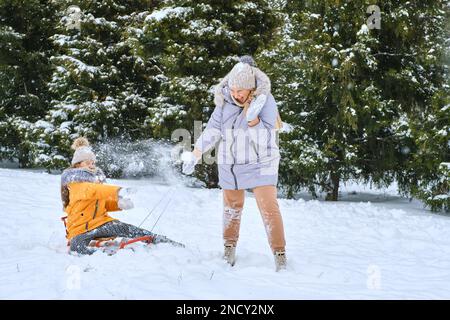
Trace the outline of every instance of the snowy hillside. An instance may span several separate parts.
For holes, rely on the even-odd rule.
[[[165,185],[143,180],[113,180],[109,182],[137,188],[134,210],[113,214],[124,221],[139,225],[151,209],[166,196],[142,226],[151,229],[163,209],[168,207],[153,231],[185,243],[187,248],[176,248],[166,245],[159,245],[149,248],[137,247],[135,251],[122,249],[114,257],[98,252],[92,256],[80,257],[68,255],[62,222],[58,219],[62,216],[59,189],[59,176],[24,170],[0,169],[0,232],[2,239],[0,250],[0,299],[287,299],[401,299],[416,298],[435,299],[450,298],[450,218],[433,214],[423,209],[421,203],[397,197],[394,190],[376,191],[365,190],[362,186],[346,186],[342,191],[344,201],[333,203],[311,200],[279,200],[286,230],[288,262],[288,270],[278,273],[274,272],[274,264],[254,198],[248,194],[243,217],[235,267],[230,267],[222,260],[221,217],[221,190],[192,189],[179,185]]]

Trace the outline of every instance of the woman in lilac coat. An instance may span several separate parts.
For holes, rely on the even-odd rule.
[[[200,160],[202,155],[216,145],[220,141],[217,154],[217,160],[219,175],[219,185],[223,190],[224,208],[223,213],[224,227],[223,231],[224,245],[224,257],[230,265],[235,265],[235,250],[239,235],[240,224],[246,189],[252,189],[265,226],[270,246],[275,258],[276,271],[286,268],[285,241],[283,223],[277,200],[278,167],[280,158],[276,131],[281,124],[275,100],[270,91],[270,81],[266,75],[256,67],[252,58],[247,56],[242,58],[216,88],[215,97],[215,109],[209,120],[206,128],[197,141],[193,152],[183,154],[183,173],[192,174],[195,166]]]

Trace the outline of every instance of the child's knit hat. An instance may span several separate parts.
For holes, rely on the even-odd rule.
[[[75,150],[72,160],[71,164],[73,165],[80,162],[90,160],[96,161],[96,157],[91,148],[89,142],[86,138],[82,137],[78,137],[80,138],[75,139],[71,147]]]

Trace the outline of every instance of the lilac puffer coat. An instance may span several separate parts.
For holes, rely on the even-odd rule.
[[[249,127],[242,107],[236,105],[232,98],[228,87],[224,87],[222,92],[225,100],[223,106],[217,106],[212,114],[204,131],[194,146],[203,153],[209,150],[220,140],[216,158],[219,174],[219,184],[222,189],[251,189],[255,187],[269,185],[277,185],[280,155],[277,143],[277,132],[275,128],[278,114],[277,106],[274,98],[269,92],[266,102],[259,115],[260,121],[256,126]]]

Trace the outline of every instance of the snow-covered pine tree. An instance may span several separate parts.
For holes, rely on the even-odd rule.
[[[396,1],[386,1],[380,4],[381,24],[379,30],[367,13],[372,1],[324,1],[319,2],[307,1],[302,3],[287,0],[285,8],[285,27],[272,48],[263,53],[265,63],[271,70],[275,93],[280,101],[280,108],[284,119],[292,126],[292,130],[282,135],[283,162],[281,168],[281,182],[286,188],[290,196],[302,187],[308,187],[313,194],[319,189],[327,192],[327,200],[337,200],[340,182],[350,179],[360,179],[380,185],[390,184],[395,177],[403,173],[408,156],[404,151],[415,141],[398,130],[398,124],[410,115],[412,109],[424,109],[429,106],[434,86],[438,85],[436,75],[430,73],[432,66],[423,59],[433,44],[426,41],[434,39],[422,30],[442,7],[442,1],[411,1],[403,4]]]
[[[46,113],[49,99],[46,84],[51,78],[51,65],[49,58],[54,50],[52,42],[48,39],[51,35],[57,22],[56,14],[57,6],[54,1],[20,0],[1,0],[0,5],[0,160],[7,159],[18,161],[22,167],[32,165],[32,156],[30,152],[32,148],[29,133],[33,123],[42,117]]]
[[[141,28],[144,18],[157,2],[144,0],[137,1],[121,0],[100,1],[64,1],[63,10],[56,34],[51,39],[59,50],[51,59],[54,66],[52,79],[48,86],[52,96],[51,107],[45,119],[36,123],[34,133],[37,142],[35,146],[37,163],[50,167],[65,167],[71,153],[70,149],[71,141],[78,136],[85,136],[93,142],[120,136],[125,139],[144,138],[151,137],[150,119],[152,118],[150,111],[152,100],[157,96],[159,84],[159,71],[152,59],[143,59],[141,55],[142,51],[139,40],[143,33]],[[68,10],[71,5],[77,5],[81,11],[78,17]],[[70,22],[77,18],[81,21],[79,28],[73,28]]]
[[[413,1],[399,4],[386,3],[382,8],[386,13],[383,25],[388,32],[380,34],[382,46],[379,51],[379,65],[383,75],[381,84],[384,95],[400,104],[403,114],[393,123],[392,133],[399,138],[400,161],[396,169],[396,178],[401,193],[419,198],[434,211],[449,207],[449,176],[448,163],[450,159],[449,131],[450,115],[448,108],[450,102],[449,71],[449,11],[450,7],[447,1]]]
[[[414,35],[413,42],[422,41],[422,50],[416,55],[421,65],[413,65],[412,72],[418,83],[419,91],[423,96],[424,103],[415,105],[411,110],[406,127],[410,131],[406,132],[414,142],[413,148],[406,147],[408,157],[405,171],[399,174],[399,186],[403,192],[421,199],[433,211],[450,210],[450,77],[450,3],[443,1],[433,6],[428,7],[425,15],[413,16],[411,23],[415,24],[422,23],[422,35]]]
[[[161,87],[161,94],[152,106],[153,123],[157,136],[170,138],[174,129],[184,128],[192,132],[194,121],[202,121],[205,125],[214,107],[212,89],[237,61],[237,57],[247,54],[253,54],[268,43],[277,24],[277,20],[269,8],[266,0],[245,1],[241,0],[218,1],[214,0],[164,0],[159,8],[147,16],[143,40],[146,56],[154,58],[164,73],[165,79]],[[216,166],[206,165],[199,168],[196,175],[211,187],[217,186]]]

